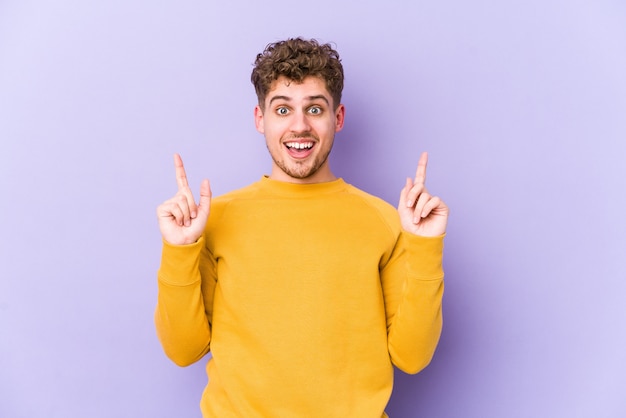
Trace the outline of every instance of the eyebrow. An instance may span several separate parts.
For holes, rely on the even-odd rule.
[[[307,96],[305,99],[309,101],[322,100],[329,106],[331,105],[325,95],[314,95],[312,96]],[[292,97],[282,95],[278,95],[273,97],[270,100],[269,105],[271,105],[273,101],[278,100],[283,100],[288,102],[292,101]]]

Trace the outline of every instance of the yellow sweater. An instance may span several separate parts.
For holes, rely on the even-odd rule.
[[[250,186],[213,199],[206,231],[196,244],[176,246],[164,242],[161,265],[158,274],[158,299],[155,317],[157,333],[167,355],[177,364],[183,366],[196,362],[211,350],[212,356],[207,365],[209,381],[201,400],[203,417],[282,418],[306,417],[381,418],[391,393],[393,380],[393,364],[408,373],[416,373],[430,362],[439,338],[442,324],[441,305],[443,290],[442,252],[443,237],[428,238],[415,236],[402,231],[396,209],[383,201],[339,180],[326,183],[304,185],[280,182],[264,178]]]

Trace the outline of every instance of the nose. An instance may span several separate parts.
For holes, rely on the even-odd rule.
[[[292,132],[297,133],[310,132],[310,126],[308,118],[304,111],[300,110],[293,113],[293,115],[290,128]]]

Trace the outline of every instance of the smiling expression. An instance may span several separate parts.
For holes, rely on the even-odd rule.
[[[265,99],[263,108],[257,105],[254,110],[256,129],[265,136],[267,147],[273,160],[270,178],[276,180],[297,183],[315,183],[336,180],[329,166],[328,157],[333,145],[335,133],[342,129],[344,120],[345,110],[343,105],[334,106],[333,100],[321,78],[310,76],[298,83],[281,76],[273,84]]]

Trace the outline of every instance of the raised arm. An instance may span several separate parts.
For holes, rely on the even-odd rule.
[[[402,227],[405,231],[401,236],[393,257],[381,273],[388,325],[388,347],[392,361],[399,368],[408,373],[417,373],[430,362],[438,343],[442,327],[442,298],[444,289],[442,264],[443,246],[443,236],[446,230],[449,209],[440,198],[432,196],[425,187],[428,156],[425,152],[420,157],[414,180],[409,178],[401,192],[398,207]]]
[[[166,201],[157,208],[158,221],[163,240],[161,263],[158,273],[158,294],[155,321],[157,334],[165,352],[170,359],[180,366],[186,366],[202,358],[210,350],[212,300],[215,281],[210,278],[211,260],[201,238],[208,218],[211,199],[211,192],[208,180],[202,181],[199,204],[196,203],[189,187],[186,174],[181,157],[176,153],[174,160],[178,190],[174,197]]]

